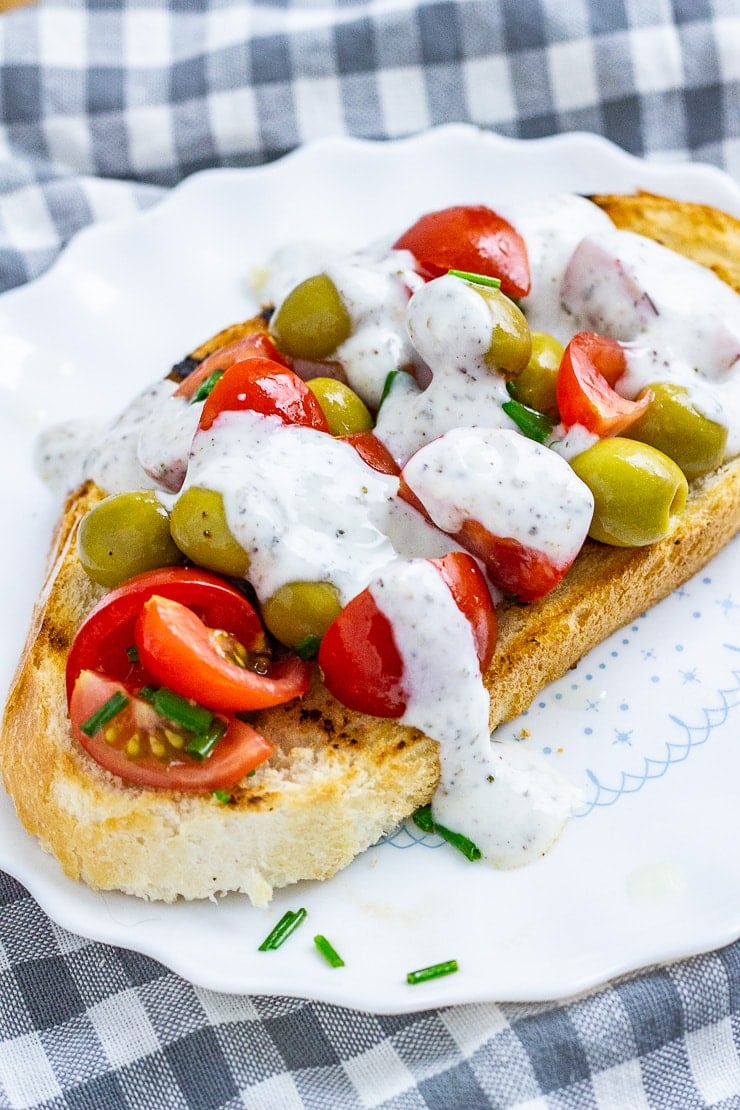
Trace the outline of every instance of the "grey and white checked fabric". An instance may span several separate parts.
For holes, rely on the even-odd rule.
[[[0,290],[40,274],[71,235],[87,224],[154,203],[169,185],[206,166],[257,164],[278,157],[303,142],[326,135],[346,134],[377,139],[395,138],[449,121],[468,121],[523,139],[579,129],[602,133],[637,156],[678,159],[689,157],[716,163],[740,177],[740,10],[735,0],[440,0],[77,0],[40,0],[38,5],[11,12],[0,21]]]
[[[720,165],[740,180],[740,3],[736,0],[258,0],[44,0],[0,16],[0,290],[40,275],[76,230],[155,203],[177,180],[202,167],[258,164],[278,157],[306,140],[340,133],[383,140],[414,133],[436,123],[467,121],[521,138],[580,128],[601,133],[636,154],[654,159],[699,159]],[[197,989],[144,956],[77,938],[53,924],[15,880],[0,874],[0,1108],[90,1108],[358,1108],[470,1110],[481,1108],[740,1108],[740,942],[710,955],[629,977],[565,1005],[466,1005],[422,1014],[378,1016],[284,998],[231,997]]]

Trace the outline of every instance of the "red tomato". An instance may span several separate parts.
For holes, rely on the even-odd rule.
[[[321,641],[318,658],[326,686],[335,697],[350,709],[380,717],[398,718],[404,714],[407,700],[403,685],[403,663],[396,645],[391,624],[378,608],[369,590],[365,589],[345,606],[329,627]]]
[[[233,644],[228,637],[208,626],[188,607],[170,598],[153,595],[145,602],[136,623],[135,638],[142,664],[157,682],[178,694],[214,710],[233,711],[256,710],[283,703],[305,694],[310,681],[311,665],[294,656],[271,666],[268,673],[257,673],[229,658]]]
[[[461,530],[453,537],[464,547],[483,562],[491,581],[506,594],[525,602],[532,602],[545,596],[560,580],[566,572],[570,564],[556,565],[543,553],[528,547],[513,538],[495,536],[478,521],[469,519],[464,522]]]
[[[395,642],[392,625],[376,604],[367,588],[345,606],[323,637],[318,658],[326,686],[335,697],[349,708],[376,716],[397,718],[403,715],[408,701],[403,680],[403,662]],[[469,620],[482,670],[489,664],[496,642],[496,621],[495,612],[487,586],[475,561],[465,553],[455,552],[430,561],[439,572],[461,611]]]
[[[399,482],[398,496],[423,515],[428,520],[430,524],[434,523],[428,513],[422,502],[410,487],[402,473]]]
[[[653,393],[647,390],[641,400],[631,401],[622,397],[613,387],[626,369],[626,362],[623,348],[617,341],[591,332],[580,332],[573,337],[565,349],[558,373],[556,387],[557,403],[561,420],[567,426],[577,424],[602,437],[620,434],[644,412],[653,399]]]
[[[220,578],[204,570],[176,567],[146,572],[133,578],[106,594],[85,620],[78,631],[68,656],[66,675],[68,700],[80,671],[87,669],[98,671],[135,687],[148,683],[148,676],[140,665],[131,661],[128,654],[135,644],[134,633],[135,623],[146,600],[154,594],[173,599],[189,607],[212,628],[222,629],[234,636],[248,651],[261,652],[265,650],[266,643],[260,619],[249,601],[236,589]]]
[[[490,663],[495,649],[497,636],[497,623],[495,610],[486,581],[479,567],[473,558],[462,552],[452,552],[444,556],[430,560],[438,570],[451,592],[458,607],[471,625],[482,672]]]
[[[434,278],[446,273],[451,268],[501,278],[501,290],[509,297],[524,297],[530,290],[530,278],[527,251],[523,238],[509,222],[485,206],[455,206],[424,215],[395,242],[394,248],[409,250],[417,260],[419,271],[425,278]]]
[[[372,431],[363,431],[340,436],[341,440],[351,444],[365,463],[378,472],[390,475],[396,475],[400,474],[400,469],[393,457],[383,443],[376,437]]]
[[[121,683],[90,670],[83,670],[77,677],[70,700],[70,712],[73,734],[92,758],[106,770],[135,785],[181,791],[209,791],[231,787],[270,756],[272,747],[268,741],[245,723],[233,717],[225,717],[227,729],[209,756],[201,760],[169,747],[168,758],[156,758],[150,747],[150,739],[161,742],[164,722],[148,702],[130,695]],[[128,705],[92,737],[79,728],[117,693],[128,697]],[[126,753],[125,745],[135,734],[138,738],[140,754],[134,757]]]
[[[193,397],[202,383],[213,373],[218,370],[224,371],[237,362],[250,357],[262,356],[286,366],[287,362],[275,346],[267,332],[258,330],[245,336],[234,342],[218,349],[204,359],[182,382],[172,395],[189,399]]]
[[[267,415],[277,415],[285,424],[295,424],[328,432],[328,425],[318,400],[302,379],[291,370],[267,358],[256,357],[234,363],[216,384],[204,404],[199,425],[201,429],[209,429],[221,411],[251,410]]]

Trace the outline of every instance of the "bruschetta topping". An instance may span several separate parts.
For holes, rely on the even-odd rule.
[[[488,740],[488,699],[478,665],[496,640],[493,604],[504,594],[532,603],[557,586],[589,536],[609,544],[647,545],[669,533],[686,499],[687,481],[740,451],[740,388],[732,371],[740,356],[740,298],[707,271],[612,226],[606,215],[583,199],[568,196],[499,216],[487,209],[459,207],[423,217],[389,249],[378,247],[330,262],[280,295],[268,338],[229,344],[207,357],[189,380],[150,388],[84,455],[80,473],[113,493],[148,488],[170,518],[171,538],[184,555],[210,570],[248,581],[270,633],[289,648],[317,654],[329,690],[353,709],[400,719],[440,742],[441,781],[432,804],[433,821],[471,837],[497,866],[514,866],[547,849],[567,818],[574,796],[567,783],[521,744]],[[223,691],[250,685],[219,653],[206,623],[180,600],[148,599],[134,639],[156,680],[220,712],[249,708]],[[189,650],[207,661],[208,682],[197,693],[177,687]],[[305,689],[306,665],[292,655],[272,683],[286,679],[289,698]],[[701,447],[687,452],[684,441],[695,436]]]

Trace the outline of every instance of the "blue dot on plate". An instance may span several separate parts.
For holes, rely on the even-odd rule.
[[[655,683],[659,683],[660,681],[660,676],[658,675],[655,675],[651,676],[651,682]]]
[[[542,748],[543,754],[549,755],[552,751],[551,747],[547,746],[546,746]]]
[[[697,611],[691,614],[694,619],[698,619],[701,618],[701,612]]]
[[[619,707],[621,711],[625,711],[629,710],[629,704],[627,703],[621,703]]]
[[[677,644],[674,649],[678,652],[683,652],[684,648],[685,647],[681,644]]]
[[[587,735],[592,735],[593,731],[594,730],[590,727],[586,727],[584,730],[584,734]]]

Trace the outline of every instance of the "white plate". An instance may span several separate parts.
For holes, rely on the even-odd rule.
[[[544,751],[584,789],[588,803],[547,858],[519,872],[501,873],[468,863],[452,850],[406,829],[366,853],[341,875],[323,885],[304,884],[279,895],[267,911],[256,911],[240,896],[206,904],[151,905],[123,896],[98,894],[67,880],[18,825],[9,799],[0,794],[0,865],[25,884],[54,921],[81,935],[146,952],[199,985],[223,991],[299,995],[386,1013],[477,1000],[533,1000],[566,997],[627,970],[717,947],[740,935],[740,854],[734,849],[740,755],[740,597],[733,568],[739,549],[734,544],[683,589],[584,659],[576,670],[542,694],[525,719],[504,726],[512,733],[526,727],[533,746]],[[575,135],[522,143],[456,125],[410,140],[380,145],[346,140],[321,142],[264,168],[202,172],[178,187],[156,209],[82,233],[45,277],[0,299],[0,447],[6,539],[0,547],[0,580],[4,585],[0,681],[5,691],[21,647],[57,506],[32,473],[31,446],[40,426],[77,413],[117,410],[138,387],[154,379],[204,337],[252,311],[247,275],[277,244],[314,235],[358,243],[405,226],[424,210],[457,202],[498,202],[544,191],[627,191],[641,187],[740,211],[740,190],[711,167],[643,164],[595,137]],[[279,952],[259,954],[256,946],[285,909],[306,906],[310,919]],[[453,957],[461,964],[457,974],[416,987],[405,985],[406,971]],[[345,969],[331,970],[312,947],[316,932],[327,934],[347,961]]]

